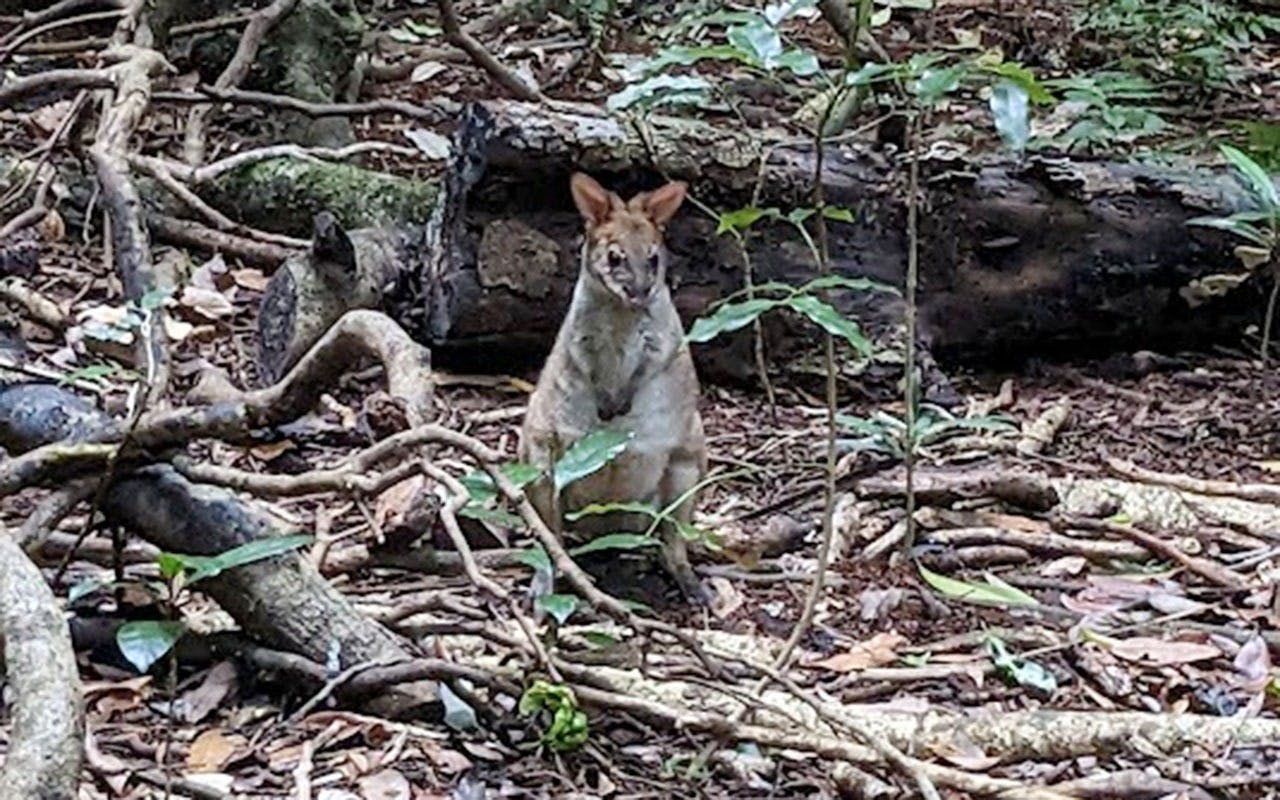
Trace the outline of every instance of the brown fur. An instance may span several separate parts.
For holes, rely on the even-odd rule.
[[[565,488],[558,498],[548,478],[530,486],[529,497],[544,520],[557,532],[562,531],[565,513],[593,503],[641,501],[664,509],[694,487],[707,472],[705,439],[697,405],[699,386],[683,331],[665,282],[666,254],[662,244],[662,230],[684,200],[685,185],[673,183],[625,202],[585,175],[575,175],[570,186],[586,225],[581,271],[570,307],[528,407],[521,436],[521,460],[548,469],[578,438],[603,425],[617,426],[634,434],[624,453],[600,471]],[[662,560],[685,593],[699,600],[707,599],[690,566],[685,541],[672,525],[662,526]],[[588,533],[645,530],[650,520],[641,514],[585,517],[574,526]],[[672,515],[682,522],[690,522],[697,497],[689,496]]]

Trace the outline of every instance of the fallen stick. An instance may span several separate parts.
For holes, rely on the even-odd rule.
[[[1140,545],[1155,555],[1174,562],[1214,584],[1227,589],[1238,590],[1249,588],[1250,583],[1244,576],[1207,559],[1189,555],[1170,543],[1154,535],[1130,526],[1075,516],[1061,519],[1060,524],[1070,528],[1102,532],[1125,538]]]
[[[1158,472],[1140,467],[1130,462],[1110,457],[1106,463],[1111,472],[1122,478],[1204,495],[1228,497],[1257,502],[1280,505],[1280,485],[1262,484],[1243,484],[1227,481],[1199,479],[1185,475]]]
[[[279,245],[250,239],[210,228],[198,222],[153,213],[148,215],[148,227],[157,239],[173,244],[223,253],[263,268],[268,275],[297,250]]]
[[[1064,397],[1051,406],[1023,428],[1022,435],[1015,447],[1016,452],[1022,455],[1037,455],[1043,452],[1053,441],[1070,416],[1072,406],[1069,398]]]

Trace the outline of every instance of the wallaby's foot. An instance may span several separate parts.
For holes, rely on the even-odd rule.
[[[710,607],[714,596],[697,577],[689,561],[686,543],[679,533],[674,531],[667,534],[663,541],[661,553],[664,567],[674,579],[684,596],[692,603],[705,607]]]

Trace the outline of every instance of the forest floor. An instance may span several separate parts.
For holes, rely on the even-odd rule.
[[[1280,486],[1280,372],[1231,347],[1204,353],[1127,353],[1079,363],[1030,362],[1016,372],[950,371],[969,412],[1005,415],[1019,430],[952,437],[925,447],[919,467],[926,476],[1035,475],[1065,495],[1076,482],[1101,486],[1113,505],[1099,516],[1119,531],[1139,525],[1175,544],[1189,561],[1144,552],[1117,530],[1084,530],[1059,515],[979,491],[943,502],[922,497],[915,547],[898,550],[905,506],[893,492],[867,494],[862,482],[900,474],[888,459],[844,449],[837,476],[836,556],[790,678],[807,691],[880,710],[1127,710],[1280,717],[1269,651],[1280,653],[1280,515],[1274,502],[1218,513],[1213,492],[1152,499],[1151,506],[1177,505],[1173,517],[1146,510],[1126,486],[1153,486],[1160,478],[1125,476],[1123,461],[1170,476],[1266,487]],[[853,796],[846,777],[809,753],[722,743],[703,733],[667,730],[627,711],[591,709],[588,743],[566,754],[537,746],[538,726],[503,709],[472,711],[501,722],[486,732],[460,720],[397,722],[332,706],[289,676],[185,652],[171,672],[138,676],[113,646],[111,623],[157,615],[150,595],[77,590],[112,577],[110,548],[103,532],[91,538],[56,589],[72,611],[87,705],[86,763],[80,797],[315,797],[319,800],[517,797],[770,797]],[[583,559],[605,589],[649,606],[661,618],[692,630],[722,632],[722,646],[768,659],[798,624],[814,569],[822,510],[827,409],[780,374],[776,409],[753,387],[703,386],[702,407],[713,474],[735,474],[708,487],[695,522],[722,544],[696,559],[716,598],[711,610],[689,608],[640,553]],[[895,60],[935,46],[998,46],[1042,75],[1075,81],[1084,105],[1039,130],[1044,144],[1083,153],[1205,158],[1215,137],[1240,134],[1248,120],[1276,118],[1276,95],[1252,90],[1280,73],[1276,40],[1232,50],[1229,65],[1240,72],[1230,91],[1180,93],[1152,84],[1099,84],[1084,72],[1109,65],[1108,42],[1129,32],[1075,38],[1069,13],[1028,2],[938,0],[936,14],[895,14],[877,36]],[[448,546],[439,529],[418,552],[388,551],[384,531],[409,512],[407,494],[394,489],[368,501],[325,495],[262,501],[276,518],[316,539],[308,555],[343,593],[434,655],[503,659],[502,648],[472,634],[491,617],[466,576],[428,571],[432,548]],[[2,347],[45,377],[69,379],[111,413],[124,414],[131,372],[99,369],[103,352],[87,353],[82,328],[119,319],[122,289],[100,240],[58,219],[41,230],[33,288],[62,308],[62,331],[15,312],[4,320]],[[158,246],[196,289],[173,302],[174,402],[216,367],[240,386],[254,385],[255,317],[267,276],[253,267]],[[1031,783],[1138,769],[1152,787],[1189,796],[1259,797],[1280,779],[1275,747],[1175,754],[1125,752],[997,764],[974,747],[947,755],[951,766]],[[563,16],[510,22],[480,36],[488,48],[562,98],[602,103],[623,88],[627,56],[653,55],[678,37],[681,8],[661,9],[614,36],[600,69],[579,69],[588,33]],[[253,447],[201,443],[189,451],[205,462],[254,472],[292,474],[343,463],[373,440],[365,400],[383,385],[377,369],[346,377],[314,412]],[[441,50],[408,10],[387,13],[375,46],[393,77],[368,93],[411,100],[467,100],[494,94],[489,78],[467,60]],[[522,406],[537,366],[518,376],[438,375],[440,423],[472,434],[513,459]],[[531,570],[516,557],[526,543],[517,532],[473,526],[471,543],[493,577],[521,594],[530,592]],[[700,680],[668,650],[632,653],[599,637],[578,653],[584,663],[623,663],[657,679]],[[982,97],[958,99],[932,135],[978,149],[995,146]],[[228,629],[230,619],[196,592],[187,594],[181,611],[191,630],[207,633]],[[710,113],[761,115],[782,123],[801,105],[797,94],[782,93]],[[28,151],[50,132],[35,114],[1,134],[3,153]],[[259,112],[229,109],[210,138],[236,150]],[[1018,451],[1021,433],[1056,408],[1067,410],[1035,454]],[[1033,600],[1005,606],[967,602],[975,587],[1013,587]],[[21,525],[42,495],[31,492],[4,500],[0,518],[10,530]],[[143,139],[174,144],[180,114],[169,109],[149,118]],[[816,22],[797,37],[828,56],[840,48]],[[153,553],[141,548],[128,573],[143,582],[159,577]],[[356,135],[402,142],[399,127],[360,120]],[[841,414],[902,413],[900,403],[849,403]],[[1229,571],[1245,588],[1228,589],[1205,579],[1206,563]],[[561,633],[607,630],[582,612]],[[83,507],[57,529],[69,541],[85,524]],[[419,175],[432,167],[392,159],[393,171]],[[896,555],[863,557],[884,536]],[[1121,559],[1105,555],[1121,545],[1139,550]],[[1257,152],[1280,152],[1260,133]],[[933,572],[964,583],[931,583]]]

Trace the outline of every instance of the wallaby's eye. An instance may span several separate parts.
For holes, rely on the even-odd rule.
[[[624,261],[624,256],[619,250],[610,250],[608,254],[608,260],[609,266],[616,269],[622,266]]]

